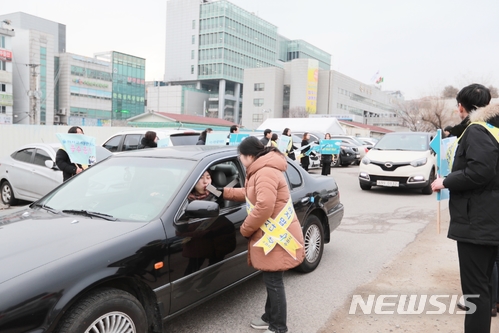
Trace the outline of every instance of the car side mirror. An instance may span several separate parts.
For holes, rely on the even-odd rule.
[[[50,169],[58,170],[58,168],[54,162],[55,161],[49,160],[45,160],[45,162],[44,162],[46,167]]]
[[[191,218],[217,217],[219,214],[219,207],[218,203],[211,201],[195,200],[187,205],[185,212],[184,217]]]

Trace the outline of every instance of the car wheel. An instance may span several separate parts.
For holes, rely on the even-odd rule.
[[[318,217],[314,215],[309,215],[309,217],[307,218],[304,230],[304,244],[305,258],[301,265],[297,266],[297,270],[306,273],[311,272],[316,269],[320,262],[322,257],[324,245],[324,233],[322,224]]]
[[[435,180],[435,173],[433,169],[431,171],[428,179],[429,179],[428,185],[426,186],[422,189],[422,194],[424,194],[429,195],[433,193],[433,191],[431,187],[432,182]]]
[[[17,201],[15,198],[13,190],[11,184],[7,181],[5,180],[1,185],[0,187],[1,199],[4,205],[14,205]]]
[[[372,186],[367,184],[359,183],[361,189],[364,190],[370,190]]]
[[[331,166],[334,167],[339,167],[341,164],[341,158],[340,154],[335,154],[337,155],[333,155],[332,160]]]
[[[144,309],[139,301],[129,293],[116,289],[107,288],[94,291],[71,307],[66,315],[62,319],[56,332],[59,333],[103,333],[107,332],[120,333],[140,333],[147,332],[147,317]]]

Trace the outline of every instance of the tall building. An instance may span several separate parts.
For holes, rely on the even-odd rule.
[[[13,105],[12,68],[12,38],[15,34],[8,21],[4,22],[0,22],[0,124],[13,124]]]
[[[13,124],[53,124],[55,104],[55,87],[54,83],[55,73],[55,58],[59,52],[65,52],[66,44],[66,30],[65,25],[21,12],[0,15],[0,21],[9,21],[15,32],[15,38],[12,38],[13,89],[14,96],[13,109]]]
[[[196,114],[200,111],[214,117],[222,118],[236,122],[240,122],[242,110],[241,105],[242,84],[244,79],[244,69],[251,68],[283,67],[284,62],[299,58],[316,59],[319,63],[320,68],[329,69],[331,56],[327,53],[303,41],[294,41],[279,35],[276,26],[241,8],[225,0],[214,1],[200,0],[167,0],[167,11],[165,73],[164,80],[170,85],[184,85],[207,93],[206,100],[196,106]]]

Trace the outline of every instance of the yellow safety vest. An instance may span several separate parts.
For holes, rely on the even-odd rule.
[[[296,250],[302,247],[292,234],[287,230],[294,218],[295,214],[291,197],[275,219],[270,218],[259,228],[264,232],[264,236],[253,245],[256,247],[262,247],[266,256],[278,244],[284,249],[296,260]],[[246,196],[246,205],[248,216],[254,208],[254,206]]]

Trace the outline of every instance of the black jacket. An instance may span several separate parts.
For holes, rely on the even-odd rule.
[[[76,172],[77,168],[75,163],[72,163],[67,152],[63,149],[61,148],[57,151],[56,156],[56,164],[59,169],[63,172],[63,181],[67,180],[76,174]],[[78,168],[82,168],[82,166],[78,164]]]
[[[485,245],[499,245],[499,143],[484,126],[476,124],[472,124],[467,127],[459,141],[452,166],[452,172],[445,178],[443,185],[450,190],[449,212],[451,217],[448,237],[457,241]],[[470,122],[485,121],[494,126],[499,128],[499,105],[492,105],[473,112],[470,117]]]
[[[141,148],[155,148],[157,147],[157,143],[152,140],[146,139],[148,138],[143,137],[141,140]]]

